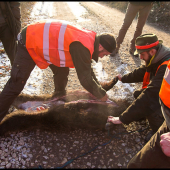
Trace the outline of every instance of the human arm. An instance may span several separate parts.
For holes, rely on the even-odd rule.
[[[107,101],[108,97],[106,93],[105,96],[101,98],[99,99],[104,102]]]
[[[99,85],[101,85],[97,79],[94,72],[92,68],[91,69],[91,75],[93,80]],[[104,102],[105,101],[109,98],[108,97],[106,93],[105,96],[99,99]],[[104,86],[101,86],[103,89],[107,91],[108,90],[102,87]]]
[[[127,74],[123,76],[120,74],[117,75],[114,79],[109,82],[105,83],[101,83],[102,87],[107,91],[113,87],[117,82],[118,80],[123,82],[124,83],[128,83],[141,82],[143,81],[143,77],[145,73],[146,70],[144,66],[139,67],[141,68],[136,69],[130,73]]]
[[[122,76],[119,74],[119,80],[123,82],[121,83],[130,83],[143,82],[143,78],[145,74],[146,70],[146,67],[143,65],[140,66],[140,67],[136,69],[129,73]]]
[[[149,115],[154,112],[158,109],[160,109],[159,98],[159,93],[166,67],[166,65],[162,65],[159,69],[156,75],[151,80],[147,88],[143,90],[136,100],[134,100],[130,106],[118,117],[121,119],[119,120],[123,122],[121,123],[128,124],[134,121],[138,121],[140,119]]]
[[[91,57],[89,50],[83,46],[80,42],[72,42],[70,46],[70,53],[72,57],[73,62],[77,73],[77,75],[82,86],[93,95],[99,99],[101,99],[105,96],[106,99],[106,92],[101,86],[98,82],[96,77],[91,66],[91,60],[90,55]]]
[[[170,132],[166,133],[165,133],[161,135],[160,145],[163,152],[166,156],[170,157]]]

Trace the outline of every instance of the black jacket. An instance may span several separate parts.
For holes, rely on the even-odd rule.
[[[88,91],[96,97],[100,99],[101,98],[105,96],[106,92],[102,87],[98,81],[96,77],[92,67],[91,64],[90,54],[89,50],[85,47],[79,42],[73,42],[72,44],[71,42],[70,48],[69,50],[75,67],[77,74],[79,80],[82,86]],[[94,51],[92,57],[93,60],[98,61],[98,56],[99,42],[99,38],[97,35],[95,40],[94,47]]]
[[[2,26],[7,24],[10,28],[12,32],[16,39],[18,33],[20,32],[21,26],[21,19],[20,21],[21,17],[20,8],[20,3],[16,1],[0,1],[0,26]]]
[[[150,82],[146,89],[144,89],[140,95],[138,97],[119,117],[121,122],[125,124],[129,124],[133,121],[137,121],[144,117],[148,116],[155,111],[160,108],[159,99],[159,93],[163,78],[167,65],[161,65],[157,72],[157,70],[158,66],[162,63],[167,60],[170,60],[170,49],[162,45],[160,45],[156,55],[153,60],[150,66],[149,67],[141,66],[142,67],[136,69],[132,72],[122,77],[122,82],[125,83],[143,82],[143,78],[146,71],[150,72],[151,77],[150,78]]]

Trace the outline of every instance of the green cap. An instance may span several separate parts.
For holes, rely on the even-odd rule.
[[[150,34],[146,34],[140,35],[140,36],[136,38],[135,45],[136,49],[134,53],[134,55],[136,55],[146,51],[148,51],[156,47],[156,46],[160,46],[158,45],[163,43],[163,41],[162,40],[158,40],[157,36],[155,34],[149,33]]]

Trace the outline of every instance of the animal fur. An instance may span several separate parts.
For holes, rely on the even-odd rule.
[[[18,110],[6,115],[0,124],[0,135],[4,135],[9,133],[23,130],[34,129],[44,129],[57,130],[64,127],[70,129],[80,128],[91,129],[104,129],[105,125],[107,121],[107,117],[111,115],[114,116],[118,116],[127,108],[129,104],[125,101],[121,103],[117,102],[116,104],[112,104],[99,101],[93,96],[89,93],[85,91],[79,91],[70,91],[65,94],[57,94],[53,98],[50,95],[46,96],[34,96],[23,94],[19,95],[13,103],[13,104]],[[30,101],[37,101],[48,102],[52,100],[60,101],[61,100],[65,102],[58,105],[54,104],[51,105],[49,109],[46,109],[41,111],[37,111],[27,112],[23,110],[19,109],[25,102]],[[88,100],[81,100],[86,99]]]

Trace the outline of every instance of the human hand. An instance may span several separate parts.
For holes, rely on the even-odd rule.
[[[160,145],[164,154],[169,157],[170,157],[170,132],[166,133],[165,133],[161,135]]]
[[[121,74],[118,74],[117,76],[119,80],[120,82],[122,77]]]
[[[108,97],[106,93],[105,96],[103,98],[99,99],[104,102],[107,101]]]
[[[107,122],[112,122],[114,124],[122,124],[122,123],[119,119],[119,117],[108,116],[108,118]]]

